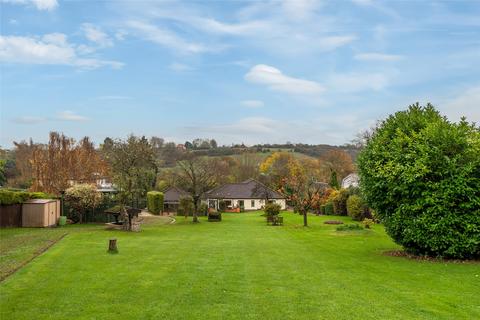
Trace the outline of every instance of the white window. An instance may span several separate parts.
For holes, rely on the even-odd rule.
[[[251,200],[251,207],[254,208],[255,206],[255,200]]]

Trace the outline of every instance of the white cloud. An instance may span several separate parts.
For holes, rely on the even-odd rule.
[[[404,59],[404,56],[400,55],[387,54],[379,53],[375,53],[371,52],[373,53],[367,53],[355,54],[354,59],[362,61],[374,61],[387,62],[398,61]]]
[[[344,36],[332,36],[320,37],[315,44],[315,41],[312,45],[316,44],[319,49],[323,51],[329,51],[345,45],[350,43],[356,39],[356,37],[352,35],[348,35]]]
[[[113,46],[113,40],[104,32],[100,29],[101,28],[90,23],[83,23],[81,27],[82,31],[85,33],[85,37],[90,41],[98,45],[103,48],[105,47],[109,47]]]
[[[284,92],[291,94],[317,94],[322,93],[325,89],[321,84],[313,81],[296,78],[285,75],[280,70],[268,65],[259,64],[250,69],[250,70],[245,76],[246,80],[252,83],[265,85],[272,90]]]
[[[251,108],[260,108],[264,106],[264,102],[259,100],[244,100],[240,102],[242,103],[241,104],[246,107]]]
[[[0,61],[8,63],[67,65],[76,66],[82,68],[92,69],[104,66],[109,66],[113,68],[121,68],[124,64],[117,61],[101,60],[94,58],[79,56],[84,53],[73,44],[68,43],[66,34],[58,33],[47,34],[42,37],[0,36]]]
[[[450,120],[454,121],[458,121],[461,117],[465,116],[469,122],[473,122],[480,123],[480,85],[471,87],[458,94],[457,96],[449,100],[445,101],[439,108]]]
[[[171,64],[170,63],[169,68],[173,71],[178,72],[182,72],[191,71],[195,69],[185,64],[175,62]]]
[[[296,19],[303,19],[311,17],[316,9],[321,5],[321,2],[317,0],[283,0],[282,4],[287,16]]]
[[[390,83],[386,75],[379,73],[366,74],[360,73],[349,73],[347,74],[335,74],[330,77],[328,82],[330,87],[335,90],[341,92],[357,92],[361,91],[370,90],[378,91],[383,89]]]
[[[67,110],[58,113],[55,119],[63,121],[85,121],[89,118],[79,115],[72,111]]]
[[[20,124],[37,124],[43,122],[44,122],[48,119],[42,117],[30,116],[22,116],[13,119],[13,122]]]
[[[214,51],[213,48],[207,47],[205,45],[188,41],[182,38],[175,33],[169,30],[160,28],[155,25],[139,21],[132,20],[127,22],[127,25],[133,29],[136,30],[140,37],[158,44],[175,50],[180,52],[189,53],[200,53],[210,51]]]
[[[38,10],[42,10],[51,11],[55,9],[58,5],[58,4],[57,0],[3,0],[0,2],[16,4],[29,5],[34,5]]]

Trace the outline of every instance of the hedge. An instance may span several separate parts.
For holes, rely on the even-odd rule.
[[[0,205],[6,205],[19,204],[31,199],[54,199],[59,197],[41,192],[14,191],[10,190],[0,190]]]
[[[164,194],[161,192],[155,191],[151,191],[147,193],[147,208],[150,213],[158,215],[159,214],[163,211],[164,199]]]

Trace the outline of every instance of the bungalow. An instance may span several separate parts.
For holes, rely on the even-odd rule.
[[[359,175],[355,173],[352,173],[348,175],[342,180],[341,187],[343,188],[356,187],[360,186],[359,185],[360,178]]]
[[[181,198],[190,196],[189,195],[189,193],[177,187],[171,187],[164,191],[164,212],[176,212],[178,208],[179,202]]]
[[[263,184],[253,179],[249,179],[240,183],[231,183],[220,186],[205,193],[202,198],[203,202],[208,204],[208,207],[214,209],[219,210],[219,201],[224,200],[227,210],[235,211],[242,207],[246,210],[260,210],[264,206],[266,202],[279,204],[282,210],[286,209],[286,198],[281,194],[269,188]]]

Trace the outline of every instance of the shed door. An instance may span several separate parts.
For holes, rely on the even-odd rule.
[[[51,202],[49,203],[48,204],[48,225],[50,226],[55,225],[56,221],[56,202]]]

